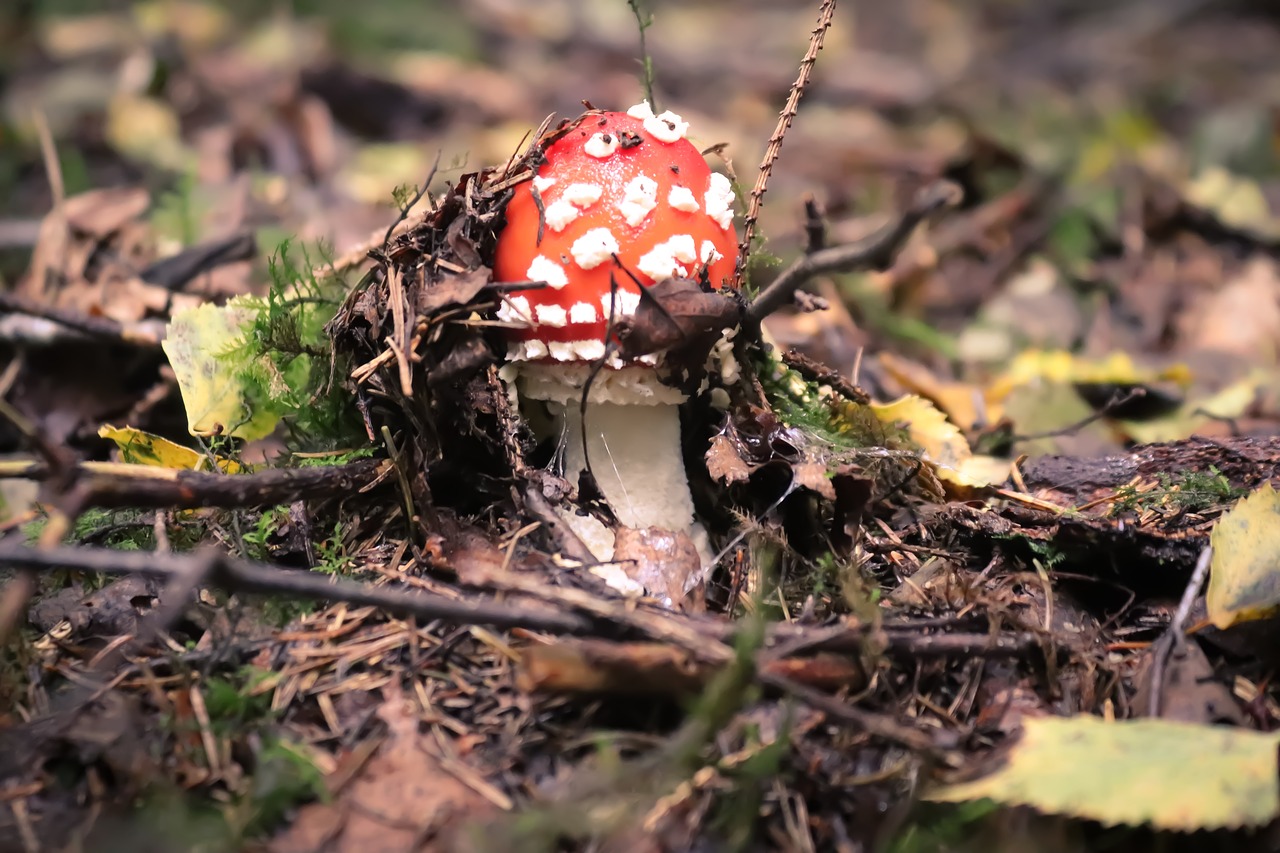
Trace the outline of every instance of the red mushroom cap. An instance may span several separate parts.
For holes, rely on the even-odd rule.
[[[695,146],[684,137],[688,125],[669,111],[655,117],[646,103],[625,113],[595,111],[585,114],[571,131],[546,149],[545,160],[532,180],[518,185],[506,210],[506,225],[498,240],[494,270],[495,281],[547,280],[550,287],[509,297],[498,318],[524,325],[510,330],[511,360],[588,361],[602,357],[610,312],[611,272],[619,290],[613,307],[614,320],[634,312],[640,297],[635,281],[615,264],[612,255],[646,287],[669,277],[697,278],[704,268],[713,288],[728,286],[734,276],[738,249],[733,223],[733,192],[728,178],[713,172]]]

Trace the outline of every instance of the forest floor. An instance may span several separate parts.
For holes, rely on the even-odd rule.
[[[720,560],[707,579],[642,535],[608,567],[594,564],[555,506],[591,496],[557,474],[554,442],[537,442],[495,362],[494,221],[539,149],[544,119],[640,102],[647,55],[659,106],[680,113],[740,189],[739,233],[756,174],[819,17],[819,3],[434,0],[309,1],[265,12],[256,3],[179,0],[88,5],[67,0],[0,10],[0,583],[0,851],[833,850],[1274,850],[1280,839],[1275,610],[1280,606],[1280,508],[1272,490],[1280,460],[1280,17],[1265,2],[1190,0],[849,4],[838,7],[766,189],[741,304],[790,279],[803,287],[768,310],[748,307],[731,358],[684,407],[684,453],[699,514]],[[646,587],[642,596],[616,592],[617,571]]]

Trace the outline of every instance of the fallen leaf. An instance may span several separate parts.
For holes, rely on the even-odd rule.
[[[1264,618],[1280,608],[1280,495],[1268,482],[1221,516],[1214,527],[1210,539],[1213,550],[1206,601],[1208,616],[1216,627],[1224,629],[1237,623]]]
[[[706,462],[709,473],[714,480],[728,485],[747,480],[750,475],[750,468],[739,453],[732,440],[723,433],[714,437],[706,454]]]
[[[452,773],[431,750],[431,739],[421,734],[412,701],[396,691],[384,691],[385,700],[376,713],[387,727],[387,736],[376,752],[329,801],[304,806],[288,829],[270,841],[270,853],[412,853],[452,849],[461,820],[476,820],[495,807]]]
[[[68,224],[84,234],[99,239],[105,239],[143,215],[150,206],[150,196],[146,189],[141,187],[116,187],[90,190],[67,198],[63,204],[63,213]]]
[[[1189,641],[1172,650],[1164,668],[1161,686],[1160,718],[1191,723],[1245,725],[1246,719],[1226,680],[1217,677],[1212,664],[1199,644],[1194,641]],[[1130,705],[1140,709],[1147,708],[1153,683],[1152,656],[1144,657],[1144,666],[1135,676],[1136,690]]]
[[[922,449],[928,462],[935,468],[938,478],[955,486],[968,487],[980,487],[1002,481],[1008,472],[1008,463],[997,460],[994,465],[989,457],[975,457],[959,428],[948,420],[945,414],[923,398],[912,395],[907,395],[888,404],[871,403],[870,408],[883,423],[900,425],[906,428],[911,441]]]
[[[110,425],[103,425],[98,432],[99,436],[114,441],[120,450],[123,461],[128,463],[174,469],[205,470],[210,469],[210,458],[196,450],[177,444],[162,437],[131,427],[118,428]],[[237,462],[220,457],[215,457],[218,468],[227,473],[236,473],[242,468]]]
[[[1280,227],[1272,215],[1265,195],[1258,184],[1235,175],[1218,165],[1213,165],[1206,168],[1183,188],[1184,195],[1187,201],[1210,212],[1224,225],[1254,234],[1264,239],[1274,238],[1280,234]]]
[[[926,398],[947,414],[948,418],[962,430],[968,430],[998,421],[1003,413],[997,404],[988,404],[981,389],[964,382],[940,379],[923,365],[886,352],[879,355],[879,361],[886,371],[891,376],[909,392]]]
[[[1099,359],[1086,358],[1063,350],[1027,350],[1015,357],[1007,370],[989,386],[986,392],[987,400],[994,402],[1004,400],[1014,389],[1038,381],[1057,383],[1103,383],[1119,385],[1146,385],[1161,381],[1171,381],[1184,386],[1190,382],[1190,370],[1183,364],[1174,364],[1158,370],[1140,368],[1127,353],[1119,350]]]
[[[1256,256],[1249,260],[1242,269],[1216,290],[1194,299],[1182,320],[1188,351],[1202,350],[1235,353],[1255,364],[1275,364],[1277,354],[1277,341],[1280,337],[1280,269],[1270,257]]]
[[[242,374],[248,367],[245,357],[237,357],[234,350],[258,312],[251,301],[236,298],[222,307],[206,304],[178,313],[169,324],[163,347],[176,376],[188,418],[189,431],[196,436],[226,435],[251,440],[268,435],[275,427],[279,417],[251,387]]]
[[[1211,422],[1233,419],[1242,416],[1255,401],[1261,389],[1270,380],[1265,371],[1257,370],[1209,395],[1188,397],[1176,410],[1165,416],[1149,420],[1123,420],[1119,422],[1120,428],[1134,441],[1145,444],[1169,442],[1184,439],[1198,433]]]
[[[182,171],[194,161],[192,155],[181,142],[181,122],[173,108],[165,102],[155,98],[127,93],[118,93],[108,105],[104,134],[109,144],[122,155],[162,169]]]
[[[659,599],[668,607],[677,607],[684,610],[699,610],[702,599],[698,591],[689,589],[690,584],[700,573],[701,561],[695,544],[687,533],[670,531],[657,528],[635,529],[620,525],[616,532],[612,562],[620,567],[628,578],[642,587],[647,594]]]
[[[1280,735],[1156,719],[1110,722],[1086,714],[1067,718],[1025,718],[1022,737],[1012,747],[1006,764],[988,776],[934,790],[926,799],[950,802],[990,799],[1004,805],[1030,806],[1042,812],[1098,821],[1105,825],[1150,825],[1159,829],[1190,831],[1261,826],[1280,816],[1280,783],[1277,779],[1277,747]]]

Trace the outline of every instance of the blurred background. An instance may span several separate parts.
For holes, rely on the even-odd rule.
[[[1125,385],[1177,377],[1156,423],[1089,428],[1028,449],[1082,452],[1220,428],[1270,430],[1270,387],[1280,330],[1280,276],[1276,272],[1280,79],[1280,15],[1264,0],[1045,0],[853,2],[842,2],[768,193],[753,281],[761,286],[802,246],[803,199],[811,195],[829,216],[829,242],[855,239],[899,209],[916,188],[941,176],[960,182],[967,195],[962,209],[917,236],[892,271],[815,282],[832,310],[775,317],[772,332],[847,373],[862,353],[895,353],[895,358],[866,358],[860,380],[884,394],[913,389],[933,398],[966,430],[979,430],[1008,415],[1023,434],[1068,424],[1091,408],[1078,393],[1006,406],[989,384],[1018,354],[1066,351],[1111,365],[1036,362],[1032,370]],[[437,189],[464,171],[504,161],[547,114],[574,115],[583,101],[623,109],[642,97],[638,13],[623,0],[558,0],[210,2],[179,0],[98,3],[10,0],[0,13],[0,278],[28,294],[32,254],[54,195],[114,188],[135,192],[94,228],[136,267],[247,228],[257,238],[257,255],[185,284],[186,295],[214,298],[262,287],[264,260],[285,237],[328,244],[338,254],[365,241],[395,218],[396,191],[423,182],[438,154]],[[749,187],[817,15],[816,2],[736,1],[642,3],[659,104],[685,115],[701,145],[717,145]],[[100,265],[88,264],[43,296],[68,307],[129,321],[164,315],[174,296],[106,283]],[[61,175],[50,184],[50,155]]]

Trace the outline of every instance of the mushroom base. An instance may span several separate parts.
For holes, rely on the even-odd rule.
[[[589,460],[596,485],[621,526],[638,530],[654,528],[687,534],[695,545],[701,566],[690,574],[689,588],[706,578],[714,558],[705,529],[697,522],[681,449],[680,405],[686,398],[683,393],[660,382],[654,367],[636,365],[600,370],[592,384],[586,410],[586,446],[583,440],[581,398],[591,364],[511,364],[502,369],[536,433],[557,440],[557,462],[567,480],[576,485]],[[600,562],[607,562],[614,557],[615,531],[595,518],[564,507],[558,512]],[[597,571],[620,590],[625,586],[608,579],[618,572]],[[635,591],[633,582],[624,591]]]

